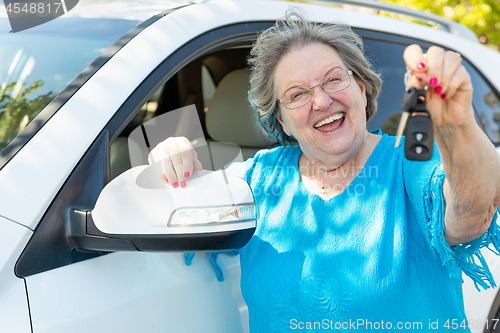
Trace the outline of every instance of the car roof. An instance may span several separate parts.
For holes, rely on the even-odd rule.
[[[64,15],[64,17],[99,18],[122,19],[138,21],[144,21],[153,16],[164,11],[185,6],[192,4],[212,1],[214,0],[149,0],[145,1],[137,0],[80,0],[74,8]],[[396,4],[374,0],[302,0],[301,3],[313,3],[317,5],[334,5],[343,6],[343,9],[350,10],[363,10],[370,9],[378,13],[382,12],[391,14],[402,15],[407,18],[419,21],[455,35],[460,36],[473,41],[479,42],[478,38],[472,30],[462,24],[438,15],[424,11],[402,6]],[[5,7],[1,5],[0,12],[0,17],[7,17]],[[296,2],[292,0],[283,0],[285,1]],[[5,2],[0,0],[1,3]]]
[[[155,15],[164,11],[185,6],[192,4],[212,1],[214,0],[149,0],[145,1],[137,0],[80,0],[74,8],[64,15],[64,17],[99,18],[124,19],[138,21],[144,21]],[[376,0],[304,0],[300,3],[312,3],[318,5],[333,6],[342,6],[343,9],[350,10],[357,10],[366,11],[366,9],[371,9],[376,13],[397,14],[400,19],[402,14],[405,18],[419,21],[455,35],[477,42],[479,42],[478,38],[472,30],[462,24],[438,15],[424,11]],[[5,7],[1,5],[0,12],[0,17],[7,17]],[[295,3],[293,0],[283,0]]]

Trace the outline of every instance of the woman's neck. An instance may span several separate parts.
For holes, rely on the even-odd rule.
[[[327,193],[329,198],[339,193],[348,186],[351,182],[363,168],[369,157],[380,140],[380,136],[371,134],[367,132],[357,149],[353,149],[349,154],[334,155],[326,154],[328,156],[317,156],[304,151],[299,161],[299,171],[303,182],[310,191],[319,195]]]

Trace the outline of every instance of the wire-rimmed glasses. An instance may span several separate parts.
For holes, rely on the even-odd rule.
[[[352,71],[339,68],[335,68],[329,72],[321,82],[321,83],[312,87],[294,87],[286,91],[278,101],[284,105],[288,109],[296,109],[305,105],[311,100],[314,93],[313,89],[319,86],[322,91],[328,94],[336,93],[345,89],[350,85],[351,81],[350,76],[352,75]]]

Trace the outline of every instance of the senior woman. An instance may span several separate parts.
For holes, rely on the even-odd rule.
[[[394,150],[394,137],[366,131],[366,123],[376,112],[381,81],[363,54],[362,40],[343,24],[319,25],[308,22],[299,11],[291,10],[284,19],[260,35],[251,52],[250,99],[266,132],[281,145],[277,148],[261,151],[245,162],[232,164],[227,171],[245,178],[252,188],[260,210],[260,217],[255,235],[241,251],[242,292],[249,309],[251,332],[283,332],[297,329],[359,331],[371,331],[375,329],[409,329],[423,331],[439,331],[458,323],[457,331],[468,331],[461,290],[462,270],[484,289],[494,282],[483,259],[478,265],[471,259],[473,255],[480,259],[479,248],[491,242],[498,246],[496,215],[500,194],[500,157],[476,123],[472,107],[472,84],[458,53],[431,46],[425,54],[418,45],[408,46],[403,58],[411,72],[410,83],[419,88],[427,86],[427,105],[432,117],[437,148],[432,159],[426,162],[405,160],[403,145]],[[154,149],[165,157],[164,174],[171,185],[184,187],[191,174],[203,168],[186,138],[169,138]]]

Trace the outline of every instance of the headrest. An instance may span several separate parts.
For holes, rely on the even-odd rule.
[[[224,77],[217,87],[215,92],[209,104],[206,119],[206,126],[209,134],[215,141],[232,142],[242,147],[256,147],[265,148],[273,146],[274,142],[269,139],[267,135],[258,123],[256,112],[250,105],[248,101],[249,79],[249,71],[243,69],[239,69],[231,72]]]

